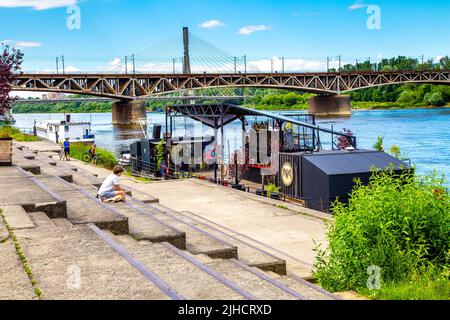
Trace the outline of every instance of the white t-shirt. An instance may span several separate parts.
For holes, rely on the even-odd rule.
[[[98,194],[102,194],[106,192],[108,192],[115,191],[115,190],[114,186],[120,184],[120,181],[118,176],[114,174],[110,174],[105,180],[101,186],[98,192]]]

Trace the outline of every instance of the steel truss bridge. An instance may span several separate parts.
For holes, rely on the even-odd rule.
[[[413,83],[450,85],[450,70],[432,70],[428,71],[377,71],[299,73],[234,73],[170,74],[31,74],[20,74],[14,82],[10,84],[14,91],[55,92],[88,95],[123,100],[143,99],[154,96],[178,92],[212,88],[231,88],[240,87],[284,89],[328,95],[334,95],[372,87],[399,84]]]

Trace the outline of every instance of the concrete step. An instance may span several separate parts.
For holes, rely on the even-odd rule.
[[[74,182],[73,181],[73,175],[64,171],[49,165],[42,165],[41,168],[41,173],[42,175],[46,175],[58,177],[70,183]]]
[[[36,226],[27,214],[23,207],[19,205],[13,206],[3,206],[0,208],[3,212],[4,216],[11,228],[15,230],[35,228]]]
[[[36,156],[36,160],[46,163],[46,164],[55,167],[53,166],[57,166],[57,162],[50,157],[44,154],[40,153],[39,152]]]
[[[35,175],[40,175],[41,173],[41,166],[34,163],[29,160],[22,158],[16,159],[18,158],[13,158],[13,165],[17,166],[28,172],[29,172]]]
[[[265,271],[272,271],[281,275],[286,275],[286,261],[270,253],[239,237],[239,235],[235,234],[229,230],[225,230],[216,225],[201,220],[197,218],[190,212],[182,212],[170,211],[180,218],[193,224],[218,237],[220,237],[226,241],[238,247],[238,253],[239,259],[251,266],[257,267]],[[164,206],[160,207],[167,210]]]
[[[168,299],[168,297],[122,256],[101,239],[87,226],[75,226],[70,229],[46,229],[40,228],[16,231],[16,236],[21,245],[34,276],[42,293],[42,299],[59,300],[121,300],[125,299],[152,300],[159,300]]]
[[[48,217],[44,212],[34,212],[28,214],[30,218],[33,222],[36,227],[47,228],[56,228],[56,226],[53,220]]]
[[[114,238],[121,243],[130,254],[159,276],[185,298],[189,300],[240,300],[245,298],[242,295],[229,287],[213,276],[209,274],[164,245],[152,243],[147,241],[138,242],[128,237],[121,236]],[[197,260],[195,261],[203,267],[208,267]]]
[[[58,219],[52,219],[52,221],[57,228],[65,229],[69,229],[73,227],[73,224],[67,219],[60,218]]]
[[[67,206],[67,219],[69,220],[75,225],[92,223],[96,225],[101,229],[110,230],[119,234],[128,234],[128,218],[106,205],[102,204],[99,200],[95,199],[95,195],[85,192],[81,187],[74,184],[68,183],[59,178],[48,176],[41,176],[38,180],[48,188],[53,190],[66,200]]]
[[[35,212],[42,211],[47,213],[52,218],[67,217],[67,212],[65,200],[59,195],[40,183],[32,174],[25,172],[23,177],[4,177],[0,178],[0,190],[8,190],[8,192],[0,192],[0,203],[5,206],[16,205],[22,206],[26,212]]]
[[[165,223],[153,217],[147,216],[138,211],[135,207],[127,203],[111,203],[110,206],[128,218],[129,228],[129,233],[135,240],[146,240],[157,243],[164,242],[170,243],[176,247],[182,249],[186,249],[186,233],[179,229]]]
[[[231,260],[214,260],[216,261],[206,262],[206,264],[232,281],[239,284],[243,288],[255,295],[258,299],[267,300],[297,300],[300,299],[282,289],[283,286],[279,287],[279,283],[273,279],[273,284],[258,276],[258,275],[240,267]]]
[[[284,284],[288,287],[292,289],[302,293],[307,299],[312,300],[336,300],[340,298],[310,283],[305,280],[298,277],[294,275],[288,275],[286,276],[279,276],[275,278],[275,279]]]
[[[2,219],[0,217],[0,258],[2,269],[0,273],[0,300],[37,300],[37,296],[34,293],[30,280],[25,272],[16,252],[12,239],[5,237],[10,234],[7,231]]]
[[[183,222],[183,220],[161,208],[158,204],[150,205],[133,201],[133,204],[142,211],[173,227],[186,233],[186,248],[190,253],[197,254],[204,254],[213,258],[225,259],[236,258],[238,257],[237,247],[225,241],[220,237],[215,237],[204,230],[194,225],[190,225]]]

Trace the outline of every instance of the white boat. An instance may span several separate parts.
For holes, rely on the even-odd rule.
[[[76,143],[93,144],[95,141],[95,136],[91,130],[91,123],[87,122],[71,122],[69,114],[66,118],[66,121],[50,121],[35,123],[35,132],[38,137],[58,143],[62,143],[68,138],[70,143]]]

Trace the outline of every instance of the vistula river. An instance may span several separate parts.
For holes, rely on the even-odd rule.
[[[321,126],[329,128],[333,126],[336,131],[340,131],[344,128],[350,129],[357,137],[358,149],[371,149],[379,135],[384,136],[384,148],[388,151],[392,145],[398,145],[401,149],[402,154],[409,158],[416,167],[419,175],[436,170],[450,178],[450,108],[433,108],[431,109],[406,109],[384,110],[354,111],[352,116],[347,118],[335,118],[320,119],[316,122]],[[91,121],[93,130],[96,136],[97,146],[106,147],[118,153],[122,145],[128,145],[143,136],[142,131],[139,127],[133,128],[119,128],[111,125],[111,113],[94,113],[92,114],[72,114],[72,121]],[[32,129],[34,121],[63,120],[64,114],[18,114],[14,115],[17,122],[15,126],[26,129]],[[164,114],[148,113],[149,132],[154,124],[161,124],[164,130],[165,119]],[[182,119],[176,120],[177,134],[183,135],[185,129],[193,125]],[[238,145],[237,136],[225,138],[227,142],[232,141],[232,145]],[[232,123],[230,127],[240,128],[240,123]],[[324,136],[321,140],[326,142],[328,138]],[[213,134],[209,130],[206,134]]]

